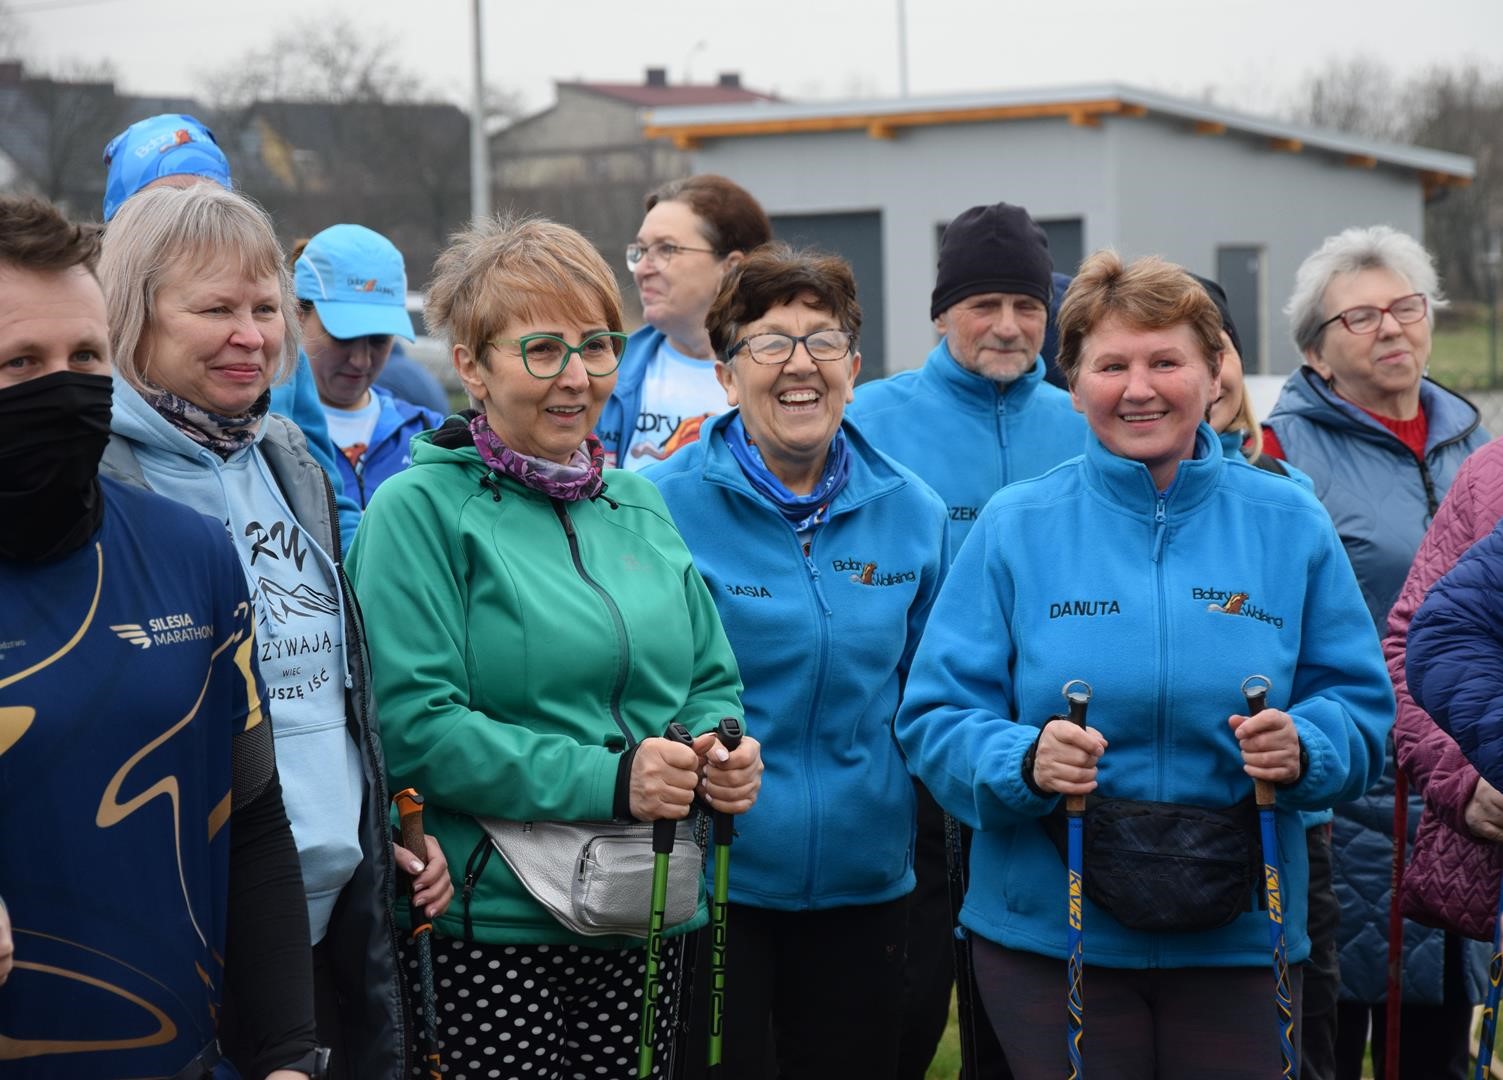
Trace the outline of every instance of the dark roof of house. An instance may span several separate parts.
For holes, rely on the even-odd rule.
[[[775,102],[781,100],[773,95],[747,89],[743,87],[712,84],[646,85],[642,83],[612,83],[576,81],[557,83],[561,89],[566,87],[596,94],[642,108],[685,106],[702,106],[757,102]]]

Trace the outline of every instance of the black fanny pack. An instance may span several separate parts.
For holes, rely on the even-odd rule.
[[[1257,844],[1257,811],[1252,798],[1225,809],[1122,799],[1101,799],[1088,797],[1083,826],[1083,886],[1086,896],[1128,928],[1146,931],[1197,931],[1224,927],[1252,908],[1261,886],[1261,856]],[[1042,821],[1062,860],[1067,860],[1067,817],[1062,806]]]

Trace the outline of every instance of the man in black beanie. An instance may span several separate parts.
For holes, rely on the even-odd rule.
[[[922,367],[859,387],[847,414],[872,443],[914,471],[941,495],[949,509],[951,554],[956,551],[988,499],[1003,486],[1039,475],[1084,451],[1086,426],[1065,391],[1046,382],[1041,352],[1053,288],[1052,263],[1045,234],[1022,207],[999,203],[967,209],[948,225],[941,240],[930,314],[940,338]],[[945,1026],[954,971],[951,961],[954,919],[947,888],[943,813],[920,787],[915,866],[918,881],[910,902],[907,992],[897,1080],[921,1080]],[[975,1046],[962,1046],[966,1080],[999,1080],[1012,1076],[980,1008],[974,1014]]]

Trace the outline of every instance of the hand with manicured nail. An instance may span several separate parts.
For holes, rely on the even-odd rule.
[[[424,840],[428,857],[426,864],[420,862],[399,845],[393,844],[393,856],[396,864],[414,879],[412,883],[414,909],[423,911],[425,918],[436,918],[446,911],[455,894],[446,859],[441,848],[433,836],[425,835]]]
[[[720,743],[714,732],[707,732],[694,739],[694,750],[699,755],[700,793],[714,810],[734,814],[743,813],[753,805],[759,792],[764,767],[758,741],[745,735],[736,750],[728,752]]]

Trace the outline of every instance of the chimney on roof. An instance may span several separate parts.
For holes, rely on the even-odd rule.
[[[646,71],[645,85],[649,87],[666,87],[668,84],[667,73],[667,69],[662,67],[648,67]]]
[[[732,89],[741,89],[741,80],[738,72],[721,72],[718,78],[718,84],[721,88]]]

